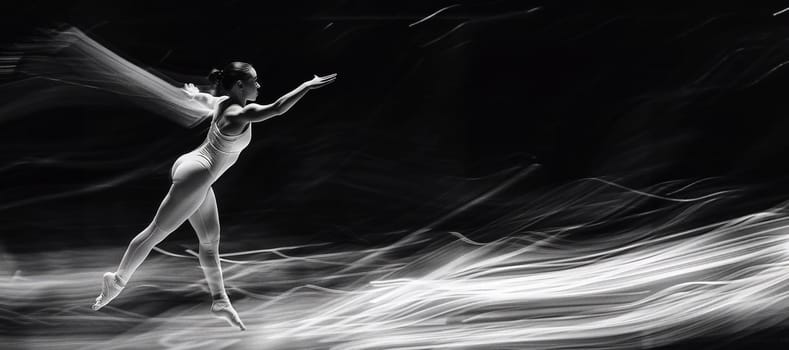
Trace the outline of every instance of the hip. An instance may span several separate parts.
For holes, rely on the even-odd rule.
[[[199,150],[195,150],[179,157],[174,163],[171,169],[171,179],[175,180],[179,172],[187,169],[180,169],[183,168],[188,168],[190,172],[199,171],[203,171],[208,173],[215,179],[222,175],[227,169],[235,163],[237,159],[237,155],[233,156],[222,155],[218,156],[210,154],[205,154]]]
[[[211,175],[213,175],[211,170],[212,166],[211,160],[199,153],[195,152],[191,152],[182,155],[176,159],[171,168],[170,176],[172,180],[176,180],[178,173],[182,173],[187,172],[191,173],[198,172],[207,172]]]

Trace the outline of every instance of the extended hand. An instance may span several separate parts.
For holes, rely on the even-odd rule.
[[[190,98],[195,98],[196,95],[200,93],[199,89],[196,87],[191,83],[186,83],[182,89],[181,90]]]
[[[337,74],[335,73],[336,74],[331,74],[326,76],[322,76],[322,77],[315,75],[313,79],[309,81],[306,82],[307,86],[312,89],[319,88],[329,84],[333,82],[336,78]]]

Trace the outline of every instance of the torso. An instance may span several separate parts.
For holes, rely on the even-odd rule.
[[[215,108],[215,112],[204,142],[194,150],[180,157],[174,164],[171,176],[173,176],[175,170],[181,162],[189,160],[197,161],[201,164],[210,172],[214,179],[218,179],[223,173],[235,163],[241,152],[250,144],[252,134],[251,123],[245,123],[236,125],[224,117],[224,112],[230,105],[221,100]]]

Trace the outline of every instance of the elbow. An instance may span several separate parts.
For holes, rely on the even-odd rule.
[[[280,115],[284,114],[287,110],[286,106],[282,103],[277,102],[273,104],[270,108],[270,112],[268,113],[271,117]]]
[[[271,105],[257,113],[255,117],[250,120],[252,122],[260,122],[275,117],[284,113],[285,111],[283,108]]]
[[[279,116],[285,113],[287,111],[283,109],[275,109],[268,115],[266,119],[268,119]]]

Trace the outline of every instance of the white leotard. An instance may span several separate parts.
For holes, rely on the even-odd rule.
[[[226,170],[236,162],[240,154],[250,143],[252,134],[251,130],[252,126],[250,122],[241,133],[237,135],[227,135],[222,133],[219,129],[216,122],[219,102],[217,107],[205,140],[202,144],[192,151],[183,155],[177,159],[174,165],[172,174],[179,164],[187,160],[196,160],[205,166],[215,179],[219,178]]]

